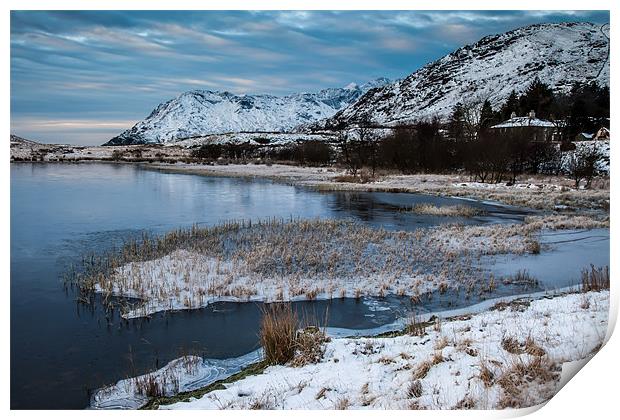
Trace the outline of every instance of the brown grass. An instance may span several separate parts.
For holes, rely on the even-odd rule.
[[[414,336],[424,336],[426,333],[426,329],[425,324],[421,322],[418,316],[414,314],[410,314],[407,319],[407,321],[404,329],[406,334]]]
[[[460,410],[468,410],[475,409],[476,407],[476,401],[472,398],[468,396],[466,396],[460,401],[455,405],[453,409]]]
[[[300,321],[297,315],[293,310],[290,303],[274,303],[263,308],[260,331],[259,333],[261,344],[264,348],[265,360],[268,364],[285,364],[290,362],[291,366],[299,367],[307,364],[316,363],[322,359],[325,349],[324,344],[330,340],[323,329],[313,325],[307,326],[300,330],[300,326],[309,324],[307,320]],[[327,325],[327,312],[323,323]]]
[[[151,398],[160,397],[165,395],[165,387],[166,383],[161,380],[154,375],[149,374],[134,378],[134,383],[138,394]]]
[[[410,398],[418,398],[422,396],[423,390],[422,384],[420,380],[414,380],[409,386],[407,390],[407,396]]]
[[[433,355],[433,357],[422,362],[417,365],[413,372],[413,379],[417,380],[425,378],[432,367],[444,361],[444,359],[440,350]]]
[[[502,388],[502,396],[499,403],[499,408],[519,408],[534,405],[527,399],[530,398],[528,388],[534,384],[547,384],[559,380],[558,367],[545,357],[537,357],[527,362],[520,360],[514,362],[498,376],[496,383]],[[536,398],[544,401],[552,396],[548,391],[541,395],[536,395]]]
[[[317,363],[321,360],[324,354],[324,344],[329,340],[326,336],[325,332],[317,327],[313,326],[310,326],[298,332],[295,338],[295,355],[291,363],[291,365],[296,367]]]
[[[492,386],[494,382],[495,376],[492,370],[490,370],[488,366],[484,363],[480,363],[480,372],[479,377],[480,379],[483,383],[486,388],[488,388]]]
[[[512,354],[521,354],[524,352],[521,345],[517,339],[509,336],[507,337],[502,338],[501,344],[503,349],[508,352]]]
[[[348,398],[344,397],[336,401],[334,408],[336,410],[346,410],[350,406],[350,402]]]
[[[486,214],[484,210],[475,207],[464,205],[438,206],[427,203],[414,205],[411,211],[417,214],[425,215],[449,217],[464,217],[469,218],[479,216]]]
[[[598,268],[593,265],[591,265],[589,270],[585,269],[582,270],[581,281],[581,292],[609,290],[610,286],[610,282],[609,267],[607,266]]]
[[[266,305],[263,310],[259,335],[261,344],[263,347],[266,361],[270,364],[284,364],[292,360],[295,355],[296,347],[296,334],[298,326],[298,319],[290,304],[275,303],[277,304]]]
[[[519,270],[515,274],[505,279],[503,283],[509,284],[525,286],[530,287],[534,287],[539,284],[538,279],[529,274],[527,270],[523,269]]]
[[[540,242],[538,240],[534,239],[530,239],[526,241],[526,251],[531,254],[536,254],[534,255],[540,254],[541,248]]]
[[[446,280],[476,284],[477,271],[472,268],[469,247],[461,252],[446,248],[443,244],[423,230],[412,232],[395,232],[373,228],[347,221],[325,220],[292,221],[271,220],[259,222],[231,222],[213,227],[180,229],[161,236],[148,236],[127,242],[119,251],[104,255],[90,255],[84,258],[82,267],[69,273],[68,278],[76,283],[85,299],[98,289],[105,297],[131,295],[139,298],[146,302],[171,302],[184,290],[187,302],[180,302],[187,308],[201,307],[211,298],[231,296],[240,299],[254,297],[267,282],[278,281],[272,296],[264,296],[268,300],[286,300],[299,296],[314,300],[321,293],[329,293],[329,289],[321,282],[362,280],[359,287],[353,292],[355,297],[395,293],[399,289],[417,293],[418,287],[423,282],[432,288],[443,282],[442,291],[447,289]],[[428,279],[421,274],[421,267],[440,274]],[[169,281],[179,276],[187,280],[180,284]],[[164,266],[158,260],[165,257],[169,258]],[[236,281],[243,277],[243,284]]]
[[[518,355],[523,354],[528,354],[532,356],[539,357],[546,355],[546,351],[536,343],[532,337],[530,336],[527,337],[523,343],[513,337],[507,336],[502,339],[501,344],[503,349],[508,352],[512,354]]]

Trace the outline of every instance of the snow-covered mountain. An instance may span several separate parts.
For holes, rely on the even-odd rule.
[[[353,103],[369,90],[391,82],[385,78],[378,78],[362,85],[351,84],[343,88],[328,88],[315,93],[302,93],[285,96],[259,95],[236,95],[229,92],[219,92],[200,90],[186,92],[175,98],[161,104],[144,120],[139,122],[133,127],[110,140],[106,145],[153,143],[168,143],[190,137],[233,132],[277,132],[288,131],[297,126],[333,116],[336,112]]]
[[[524,27],[503,34],[488,36],[473,44],[465,46],[425,66],[403,79],[367,93],[354,104],[340,111],[331,118],[310,125],[315,129],[345,127],[363,121],[368,121],[378,124],[392,125],[436,116],[444,118],[450,115],[456,103],[489,99],[493,107],[498,107],[509,95],[512,89],[521,94],[537,76],[557,91],[567,91],[577,81],[596,81],[609,86],[609,27],[588,23],[560,23],[556,24],[541,24]]]

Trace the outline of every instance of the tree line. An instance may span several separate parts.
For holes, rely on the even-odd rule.
[[[513,91],[504,103],[494,110],[488,99],[457,103],[446,123],[434,118],[396,127],[381,129],[367,120],[358,121],[357,127],[338,131],[337,138],[332,144],[321,141],[301,141],[291,145],[279,146],[256,144],[204,145],[191,154],[198,159],[224,159],[236,160],[254,157],[306,165],[341,164],[355,178],[365,167],[373,178],[378,169],[396,170],[404,174],[423,173],[445,173],[465,170],[474,179],[481,182],[515,182],[520,174],[558,174],[568,170],[574,177],[577,185],[585,179],[587,185],[596,173],[596,161],[601,158],[596,148],[587,148],[571,153],[569,163],[563,162],[562,151],[574,149],[572,141],[581,132],[593,132],[609,123],[609,88],[592,83],[574,85],[567,94],[557,94],[547,85],[536,78],[520,96]],[[526,116],[531,111],[535,111],[536,117],[553,122],[553,130],[541,130],[536,127],[521,127],[497,131],[493,126],[510,118],[513,113],[519,116]]]

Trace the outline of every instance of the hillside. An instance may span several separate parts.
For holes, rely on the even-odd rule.
[[[488,36],[473,44],[467,45],[421,68],[402,80],[368,92],[353,105],[337,113],[331,118],[312,125],[313,129],[344,127],[363,121],[384,125],[390,125],[434,117],[446,118],[457,102],[480,101],[488,98],[494,107],[498,107],[509,95],[512,90],[521,93],[537,76],[557,92],[567,92],[575,82],[595,81],[609,86],[609,49],[608,26],[603,27],[589,23],[562,23],[558,24],[541,24],[524,27],[503,34]]]
[[[218,92],[202,90],[189,91],[161,104],[144,120],[139,122],[133,127],[110,140],[106,145],[153,143],[168,143],[191,137],[237,132],[287,132],[298,126],[329,117],[354,102],[370,89],[387,84],[389,79],[380,78],[360,86],[351,84],[343,88],[328,88],[315,93],[300,93],[287,96],[259,95],[236,95],[229,92]]]

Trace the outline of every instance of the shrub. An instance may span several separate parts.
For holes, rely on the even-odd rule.
[[[191,151],[191,157],[199,159],[209,159],[214,160],[218,158],[223,155],[224,149],[222,145],[216,144],[205,144],[196,149]]]
[[[114,150],[111,156],[112,160],[117,161],[119,161],[124,158],[124,155],[123,151],[119,150]]]
[[[332,149],[330,145],[323,141],[311,140],[307,140],[299,143],[292,148],[292,159],[301,164],[328,164],[332,158]]]

